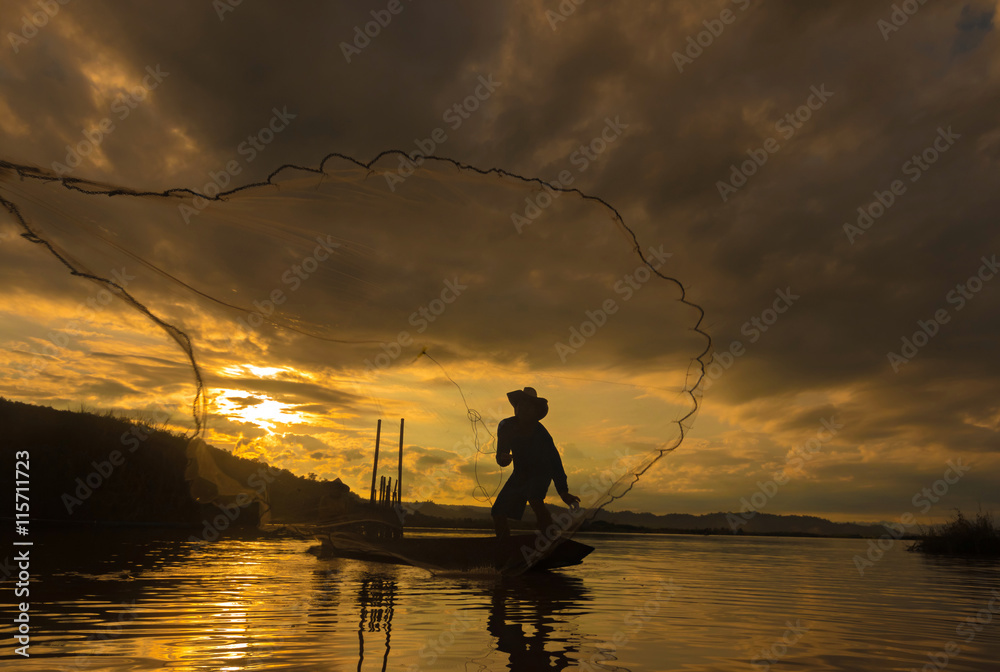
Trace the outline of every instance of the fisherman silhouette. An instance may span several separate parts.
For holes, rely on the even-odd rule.
[[[527,387],[506,394],[516,414],[503,420],[498,424],[496,460],[501,467],[514,463],[513,472],[498,495],[491,510],[497,537],[504,540],[510,536],[508,518],[522,519],[526,502],[533,508],[539,530],[544,531],[554,523],[544,502],[550,483],[555,482],[556,490],[567,505],[574,507],[579,504],[580,498],[569,493],[566,474],[558,451],[550,434],[540,422],[548,413],[548,401],[538,396],[534,388]]]

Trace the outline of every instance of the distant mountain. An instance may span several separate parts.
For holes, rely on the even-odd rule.
[[[737,514],[722,512],[698,515],[688,514],[658,514],[627,511],[602,511],[594,519],[608,525],[594,525],[599,529],[608,529],[609,525],[628,526],[652,530],[730,533],[734,531],[730,521],[745,534],[800,534],[822,536],[847,536],[878,537],[885,533],[883,526],[852,523],[838,523],[814,516],[782,515],[759,513],[741,525],[742,518]],[[468,519],[490,521],[490,511],[486,506],[446,505],[424,502],[412,505],[423,516],[445,520],[464,520]],[[529,519],[532,514],[529,510],[524,518]],[[550,506],[555,510],[561,507]]]
[[[672,514],[660,515],[627,511],[613,512],[601,511],[596,519],[618,524],[633,525],[655,529],[686,530],[722,530],[734,533],[734,528],[749,534],[806,534],[822,536],[853,536],[876,537],[886,532],[881,526],[852,523],[837,523],[816,516],[786,515],[758,513],[746,521],[738,514],[723,512],[698,515],[688,514]]]

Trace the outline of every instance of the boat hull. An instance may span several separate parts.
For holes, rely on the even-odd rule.
[[[536,571],[556,569],[579,565],[595,548],[568,538],[548,548],[542,547],[536,535],[516,535],[502,541],[492,537],[417,537],[360,542],[334,535],[321,535],[322,546],[319,550],[320,557],[345,557],[371,561],[413,565],[436,571],[474,572],[480,570],[518,573],[528,570]]]

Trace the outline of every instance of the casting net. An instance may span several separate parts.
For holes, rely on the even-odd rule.
[[[51,253],[47,272],[68,272],[90,280],[139,313],[167,339],[190,373],[181,385],[189,402],[194,478],[201,500],[212,495],[206,481],[224,482],[217,492],[231,494],[246,485],[200,456],[199,442],[232,446],[239,452],[289,460],[308,447],[361,496],[333,504],[328,496],[283,500],[273,519],[296,525],[326,525],[361,548],[382,543],[356,525],[379,516],[366,514],[375,424],[385,418],[382,462],[395,477],[398,418],[405,418],[404,483],[386,496],[395,513],[415,512],[426,500],[490,504],[508,473],[494,462],[496,423],[512,414],[505,392],[530,386],[549,399],[550,411],[544,422],[562,453],[571,491],[583,498],[581,510],[563,514],[541,547],[507,569],[519,572],[567,538],[600,508],[625,494],[656,460],[679,445],[694,417],[709,339],[700,329],[702,310],[685,299],[684,287],[671,277],[671,240],[639,240],[612,205],[598,198],[494,169],[484,170],[437,157],[413,167],[401,152],[390,151],[367,164],[335,154],[313,168],[282,166],[265,182],[204,196],[183,188],[154,194],[54,175],[40,168],[3,163],[0,197],[24,238]],[[240,435],[242,412],[264,404],[285,430]]]

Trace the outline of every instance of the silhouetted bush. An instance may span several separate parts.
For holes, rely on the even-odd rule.
[[[966,518],[961,511],[956,511],[955,518],[940,528],[930,530],[924,537],[911,546],[909,550],[923,553],[967,555],[1000,555],[1000,533],[995,526],[992,514],[980,510],[974,519]]]

